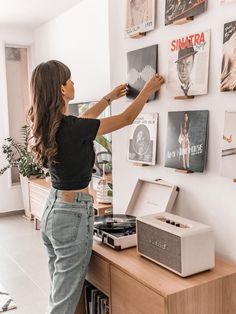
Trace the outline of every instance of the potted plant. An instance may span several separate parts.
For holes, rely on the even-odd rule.
[[[96,160],[95,162],[97,167],[98,167],[102,174],[102,176],[97,185],[96,194],[97,199],[98,203],[112,203],[113,190],[112,181],[112,164],[111,160],[112,150],[112,143],[106,137],[102,135],[103,136],[97,136],[95,140],[96,142],[102,146],[105,150],[106,151],[101,151],[96,154]]]
[[[45,178],[48,174],[47,170],[43,168],[36,165],[34,161],[33,156],[29,149],[30,129],[29,125],[25,125],[20,128],[21,138],[20,142],[10,137],[6,138],[5,142],[2,146],[2,151],[5,157],[7,163],[0,171],[0,175],[10,168],[17,168],[19,172],[20,176],[21,185],[25,212],[26,217],[31,218],[30,208],[29,203],[28,180],[29,177]]]
[[[104,136],[102,134],[101,136],[97,136],[95,139],[95,142],[99,144],[105,150],[100,150],[97,152],[96,153],[95,164],[98,169],[99,169],[100,175],[103,175],[105,169],[105,174],[109,176],[112,172],[112,142]],[[105,168],[104,166],[105,163]]]

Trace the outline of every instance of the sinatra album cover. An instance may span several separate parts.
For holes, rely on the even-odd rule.
[[[194,33],[189,35],[176,38],[170,41],[168,47],[169,60],[168,67],[168,72],[167,87],[173,97],[178,96],[187,96],[202,95],[207,93],[208,89],[209,58],[210,42],[210,30],[207,30]]]
[[[129,135],[128,156],[128,160],[133,162],[142,164],[155,165],[156,161],[157,134],[157,127],[158,113],[142,113],[134,120],[133,124],[129,126]]]
[[[224,130],[222,140],[222,146],[221,165],[221,175],[234,179],[236,179],[236,112],[232,112],[226,111],[225,113]]]
[[[126,20],[126,34],[129,36],[134,35],[139,33],[143,33],[154,29],[155,19],[155,4],[156,0],[126,0],[127,1]]]
[[[236,89],[236,20],[231,22],[224,24],[223,45],[223,55],[222,59],[221,76],[221,91],[235,91]]]
[[[148,47],[128,52],[127,55],[127,78],[128,88],[127,97],[133,99],[137,96],[144,86],[157,71],[158,53],[158,45],[154,45]],[[149,100],[155,100],[157,93],[153,93],[149,98]]]
[[[176,21],[185,18],[189,17],[196,16],[206,11],[207,5],[207,0],[166,0],[165,13],[165,25],[171,24]]]
[[[183,111],[169,112],[168,117],[167,138],[166,143],[165,166],[171,168],[187,170],[195,172],[203,172],[205,165],[207,153],[208,129],[208,122],[209,110],[200,110],[198,111]]]

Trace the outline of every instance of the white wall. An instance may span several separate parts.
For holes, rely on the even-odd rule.
[[[100,99],[110,89],[109,56],[108,29],[108,0],[83,0],[69,10],[47,23],[37,29],[33,32],[27,29],[11,28],[8,27],[0,29],[0,127],[0,144],[9,133],[7,95],[4,44],[17,44],[29,46],[33,44],[31,68],[34,68],[38,63],[54,59],[58,59],[66,64],[70,67],[75,85],[76,93],[75,100],[80,102]],[[16,187],[10,187],[10,177],[9,173],[5,173],[0,179],[0,213],[13,210],[20,209],[23,207],[20,186]],[[4,166],[4,160],[0,156],[0,167]]]
[[[0,146],[3,142],[3,139],[9,136],[9,128],[7,94],[6,76],[5,53],[5,44],[11,44],[25,46],[30,46],[33,40],[33,36],[32,31],[23,28],[15,27],[17,28],[9,27],[1,27],[0,32],[0,94]],[[0,176],[0,213],[23,208],[22,198],[20,186],[15,186],[11,187],[11,183],[9,171],[4,174]],[[4,166],[5,162],[2,155],[1,150],[0,151],[0,168]],[[14,118],[17,119],[17,116]]]
[[[109,54],[108,31],[108,0],[83,0],[80,3],[35,31],[34,36],[35,43],[34,48],[35,53],[34,58],[34,64],[36,65],[41,62],[47,61],[51,59],[57,59],[68,65],[72,73],[72,79],[75,83],[75,101],[84,101],[97,100],[109,91]]]
[[[160,93],[158,99],[145,105],[144,112],[159,112],[158,164],[154,167],[137,167],[127,161],[127,128],[113,133],[113,162],[114,212],[125,212],[134,187],[138,177],[146,177],[151,179],[160,178],[179,186],[181,190],[175,207],[174,213],[211,225],[215,230],[216,248],[218,253],[236,261],[236,184],[229,179],[220,176],[221,143],[224,124],[224,110],[236,110],[235,103],[235,93],[219,93],[219,86],[222,48],[223,28],[224,22],[235,20],[236,4],[220,6],[219,1],[209,0],[208,11],[195,19],[193,22],[179,26],[172,25],[164,27],[164,17],[165,1],[157,0],[157,18],[156,29],[143,38],[139,39],[125,39],[124,36],[126,0],[109,1],[111,80],[111,85],[114,86],[126,81],[126,52],[159,43],[159,72],[165,76],[167,72],[167,45],[168,41],[178,36],[201,30],[211,29],[211,49],[210,60],[209,93],[205,96],[196,97],[190,101],[183,101],[171,99],[164,86]],[[210,110],[209,146],[207,167],[204,173],[183,174],[177,173],[172,169],[164,167],[166,133],[167,125],[167,111],[196,110],[206,109]],[[123,99],[112,106],[113,113],[117,113],[127,107],[128,103]]]

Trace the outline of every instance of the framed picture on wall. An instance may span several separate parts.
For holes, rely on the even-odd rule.
[[[184,18],[193,17],[198,15],[206,11],[207,5],[207,0],[166,0],[165,13],[165,25],[168,25],[173,23]]]
[[[170,41],[168,47],[169,58],[168,69],[167,89],[173,97],[202,95],[208,92],[209,57],[210,43],[210,30],[206,30],[183,36],[179,38],[178,37]]]
[[[137,96],[144,86],[149,79],[157,72],[158,56],[158,46],[156,45],[155,45],[128,52],[127,55],[127,67],[128,65],[127,74],[127,78],[128,88],[127,97],[133,99]],[[149,100],[155,100],[157,93],[153,93],[149,98]]]
[[[158,114],[156,113],[142,113],[134,120],[133,124],[129,126],[129,130],[128,153],[128,161],[135,163],[145,164],[150,165],[155,165],[156,161],[157,134],[157,130]]]
[[[104,169],[107,174],[112,172],[112,159],[111,146],[112,138],[111,134],[107,134],[102,136],[96,137],[96,138],[94,142],[95,160],[93,175],[98,176],[102,176],[103,168],[103,163],[105,164],[105,168]],[[86,102],[78,102],[69,104],[69,114],[72,115],[77,116],[77,117],[81,115],[87,110],[97,103],[97,101],[88,101]],[[102,118],[109,117],[111,114],[111,110],[109,105],[102,113],[98,118]]]
[[[222,146],[221,165],[221,175],[234,179],[236,179],[236,111],[232,112],[226,111],[225,113],[224,130],[222,140]]]
[[[233,21],[225,24],[224,23],[223,45],[223,55],[222,59],[221,76],[221,86],[220,88],[222,92],[225,91],[236,91],[236,20]]]
[[[127,2],[126,17],[126,34],[129,36],[133,36],[140,33],[144,33],[150,31],[154,29],[155,21],[155,6],[156,0],[126,0]]]
[[[198,111],[183,111],[169,112],[168,115],[167,138],[166,143],[165,166],[167,167],[184,170],[187,170],[195,172],[203,172],[205,167],[207,153],[208,131],[208,124],[209,110],[200,110]]]

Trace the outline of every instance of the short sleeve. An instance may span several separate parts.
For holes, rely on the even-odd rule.
[[[99,119],[83,118],[79,118],[72,116],[68,116],[69,119],[70,117],[70,122],[73,134],[76,135],[83,140],[94,140],[96,136],[100,125],[100,121]]]

